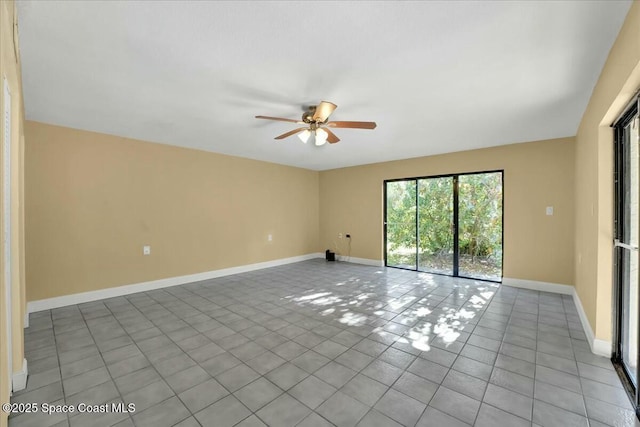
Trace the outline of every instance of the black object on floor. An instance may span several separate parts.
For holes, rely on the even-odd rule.
[[[326,261],[335,261],[335,252],[331,252],[330,250],[326,250],[325,255],[326,253]]]

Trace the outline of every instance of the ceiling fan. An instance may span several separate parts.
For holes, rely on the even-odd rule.
[[[298,137],[306,144],[310,139],[319,147],[327,142],[333,145],[341,140],[328,128],[346,128],[369,129],[373,129],[377,126],[375,122],[350,121],[328,121],[329,116],[338,106],[328,101],[322,101],[316,106],[311,106],[303,114],[301,120],[297,120],[284,118],[265,116],[255,116],[256,118],[263,119],[296,123],[304,126],[285,133],[274,138],[277,139],[283,139],[293,135],[299,133]]]

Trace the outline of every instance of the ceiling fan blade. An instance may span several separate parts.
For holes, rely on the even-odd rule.
[[[325,122],[331,114],[338,106],[330,102],[325,101],[321,101],[319,105],[316,108],[313,116],[313,120],[317,122]]]
[[[264,116],[258,115],[260,116],[255,116],[255,118],[271,120],[279,121],[290,122],[294,123],[303,124],[304,123],[298,120],[283,118],[276,117]]]
[[[332,131],[326,128],[323,128],[324,131],[328,133],[327,141],[332,144],[339,142],[340,140]]]
[[[284,139],[297,133],[307,129],[306,127],[302,127],[285,133],[274,138],[275,139]]]
[[[325,125],[327,126],[337,128],[348,128],[369,129],[375,129],[377,125],[375,122],[348,121],[333,121],[335,122],[330,122]]]

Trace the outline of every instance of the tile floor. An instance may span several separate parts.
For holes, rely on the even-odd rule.
[[[570,297],[505,287],[490,283],[396,270],[314,260],[290,265],[32,314],[24,340],[30,375],[27,389],[15,395],[12,401],[69,404],[135,403],[135,413],[27,414],[10,417],[10,426],[242,426],[422,426],[637,426],[632,409],[609,360],[590,354],[575,306]]]

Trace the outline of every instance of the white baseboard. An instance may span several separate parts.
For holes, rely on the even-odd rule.
[[[18,372],[12,373],[12,392],[20,391],[26,388],[28,373],[28,366],[26,358],[23,361],[22,369]]]
[[[29,314],[35,312],[99,300],[201,281],[273,267],[324,257],[323,253],[313,253],[305,255],[240,266],[187,275],[168,278],[63,296],[28,302],[24,320],[26,329],[29,324]],[[568,295],[572,295],[586,336],[593,353],[602,356],[611,357],[612,342],[596,339],[574,287],[568,285],[513,278],[503,278],[502,284],[507,286]],[[336,258],[342,262],[348,262],[379,267],[383,267],[385,261],[353,257],[340,256]],[[13,384],[19,386],[24,382],[26,387],[27,369],[26,359],[24,360],[23,371],[13,374]]]
[[[594,339],[592,346],[592,351],[594,354],[610,358],[612,357],[613,351],[612,342],[598,339]]]
[[[587,317],[579,297],[576,291],[575,287],[568,285],[511,278],[503,278],[503,285],[520,288],[561,294],[566,295],[571,295],[576,306],[580,320],[592,353],[600,356],[611,357],[612,353],[612,342],[595,338],[595,336]]]
[[[582,305],[580,298],[574,288],[573,299],[577,309],[580,320],[592,352],[597,355],[609,358],[612,356],[612,351],[613,349],[611,341],[607,341],[595,338],[595,335]]]
[[[273,267],[319,258],[324,258],[324,254],[318,253],[313,253],[304,255],[258,263],[228,268],[193,274],[162,279],[134,284],[120,286],[92,291],[27,302],[27,314],[67,306],[142,292],[206,280]]]
[[[568,295],[573,295],[574,287],[569,285],[546,282],[504,277],[502,281],[503,285],[520,288],[561,294]]]
[[[365,265],[380,267],[384,267],[384,261],[382,260],[367,259],[363,258],[354,257],[350,257],[342,255],[338,255],[337,260],[341,262],[347,262]]]
[[[596,353],[594,350],[594,346],[595,336],[583,307],[580,299],[574,287],[573,300],[576,306],[580,320],[592,352]],[[608,355],[610,357],[610,351]]]

